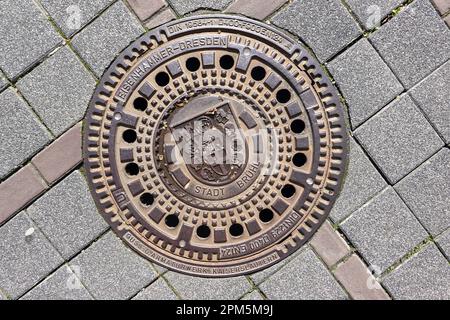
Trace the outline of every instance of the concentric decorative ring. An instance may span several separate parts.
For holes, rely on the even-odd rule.
[[[220,277],[248,274],[275,264],[302,246],[326,218],[336,198],[343,180],[347,153],[347,136],[342,107],[336,92],[318,64],[300,44],[270,26],[242,17],[218,15],[192,17],[168,23],[146,34],[134,42],[116,59],[105,73],[93,96],[86,119],[84,135],[85,167],[92,193],[100,212],[116,233],[131,247],[143,256],[170,269],[199,276]]]

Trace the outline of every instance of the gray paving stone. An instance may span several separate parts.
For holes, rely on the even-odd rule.
[[[279,8],[287,2],[287,0],[280,0],[266,1],[262,6],[260,0],[237,0],[230,5],[226,10],[227,13],[236,13],[257,19],[262,20],[264,19],[273,13]]]
[[[450,260],[450,229],[449,229],[438,237],[437,236],[436,241],[439,246],[443,251],[448,259]]]
[[[86,109],[95,87],[95,80],[78,59],[74,53],[66,46],[60,49],[54,54],[40,65],[34,69],[17,83],[17,87],[48,127],[55,135],[59,135],[83,117]]]
[[[242,276],[233,278],[213,279],[195,277],[173,272],[168,272],[165,277],[182,299],[197,300],[212,300],[216,299],[225,300],[229,300],[238,299],[251,289],[250,284],[246,278]]]
[[[15,78],[41,59],[54,48],[57,44],[62,42],[62,38],[58,34],[46,18],[40,11],[33,2],[26,0],[3,0],[0,15],[0,46],[0,67],[10,79]]]
[[[50,140],[50,136],[46,129],[41,124],[24,100],[17,95],[10,87],[0,94],[0,127],[0,179],[3,179],[8,173],[16,168],[22,163],[45,145]]]
[[[429,74],[444,62],[450,58],[450,31],[429,0],[417,0],[400,13],[389,22],[381,27],[381,29],[369,37],[372,43],[406,88],[410,88]]]
[[[115,300],[120,299],[129,299],[135,295],[157,277],[156,273],[152,269],[149,262],[139,256],[126,246],[110,231],[103,236],[80,254],[70,261],[69,265],[73,269],[79,268],[80,280],[86,287],[91,294],[97,299]]]
[[[185,14],[196,10],[203,9],[222,10],[226,8],[233,0],[217,0],[213,1],[209,0],[167,0],[172,6],[177,13],[181,15],[185,15]]]
[[[264,281],[270,276],[274,274],[278,271],[284,266],[288,263],[293,260],[300,254],[305,250],[310,249],[310,247],[308,246],[304,246],[295,252],[295,253],[281,261],[270,267],[262,270],[256,273],[250,275],[250,277],[255,284],[258,285]]]
[[[450,149],[443,149],[398,183],[395,188],[408,206],[428,231],[433,235],[438,235],[450,227]]]
[[[400,99],[395,101],[386,107],[356,130],[355,135],[372,158],[384,173],[391,183],[396,183],[406,175],[427,159],[443,146],[443,142],[412,100],[408,95],[403,95]]]
[[[158,278],[155,282],[151,284],[136,295],[132,300],[175,300],[179,299],[163,278]]]
[[[349,164],[343,188],[330,214],[331,219],[335,222],[338,222],[348,216],[359,208],[370,199],[383,190],[388,185],[358,145],[351,137],[350,142]]]
[[[438,250],[434,244],[429,244],[417,254],[412,257],[382,280],[382,283],[390,292],[395,299],[404,300],[423,300],[427,299],[436,300],[446,300],[450,299],[450,275],[448,262],[442,254]]]
[[[121,0],[110,7],[98,18],[74,37],[72,43],[75,49],[79,52],[81,56],[92,68],[95,73],[100,77],[103,73],[105,68],[108,67],[116,55],[124,49],[131,41],[135,39],[145,31],[139,22],[123,3]]]
[[[300,37],[306,44],[310,46],[320,60],[326,61],[360,35],[361,31],[357,24],[346,9],[339,0],[295,0],[290,5],[275,16],[272,20],[274,24],[286,29]]]
[[[74,33],[84,26],[95,17],[114,0],[98,0],[94,1],[86,0],[67,0],[63,1],[57,0],[40,0],[43,6],[66,36],[70,37]]]
[[[264,300],[264,299],[260,293],[256,290],[255,290],[250,293],[245,295],[241,300],[249,300],[251,301]]]
[[[21,300],[92,300],[92,297],[81,283],[74,273],[67,265],[63,265],[55,272],[21,298]]]
[[[403,87],[366,38],[363,38],[327,65],[342,92],[348,104],[350,117],[353,127],[357,127],[375,113],[391,101],[403,91]]]
[[[86,181],[79,171],[75,171],[46,193],[27,209],[28,214],[35,222],[50,241],[66,260],[80,251],[109,227],[98,212],[90,194]]]
[[[416,86],[410,91],[413,98],[425,113],[431,122],[443,137],[447,143],[450,143],[450,101],[449,97],[450,89],[450,60]]]
[[[429,235],[426,232],[392,187],[388,187],[381,193],[371,200],[341,224],[341,228],[353,244],[369,264],[378,269],[384,271],[422,241]]]
[[[347,3],[359,20],[364,26],[367,30],[375,28],[380,26],[381,21],[395,8],[402,4],[403,0],[346,0]]]
[[[63,259],[24,212],[21,212],[11,220],[0,228],[0,288],[10,297],[14,299],[18,298],[47,276],[53,270],[63,263]]]
[[[311,249],[307,249],[286,265],[280,270],[259,286],[269,299],[280,300],[327,300],[348,299],[347,295],[320,260],[312,251]]]

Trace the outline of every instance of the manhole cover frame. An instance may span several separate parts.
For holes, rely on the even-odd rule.
[[[174,271],[197,276],[218,278],[251,274],[276,264],[296,251],[308,241],[326,219],[341,189],[347,164],[348,146],[348,137],[345,120],[345,113],[336,90],[318,62],[309,53],[304,45],[275,28],[264,23],[247,18],[233,15],[214,14],[187,17],[167,23],[143,35],[127,47],[112,63],[103,75],[92,97],[84,123],[83,144],[84,166],[90,189],[98,209],[115,233],[129,246],[138,253],[149,260]],[[187,35],[193,37],[202,32],[216,32],[220,30],[216,35],[238,32],[272,46],[287,57],[295,57],[293,62],[301,67],[312,83],[310,87],[320,101],[317,106],[310,95],[303,96],[311,101],[302,101],[307,110],[307,117],[310,122],[319,121],[323,127],[323,120],[310,118],[316,108],[321,110],[331,119],[325,126],[332,124],[334,128],[329,130],[333,143],[322,146],[330,151],[329,158],[333,160],[332,169],[328,173],[327,179],[308,178],[307,187],[320,192],[318,206],[309,207],[307,216],[293,210],[290,214],[286,214],[285,221],[291,221],[289,236],[271,242],[269,247],[264,249],[265,255],[258,252],[241,258],[242,254],[224,258],[225,264],[216,266],[207,265],[199,260],[186,261],[186,259],[177,260],[176,256],[170,253],[165,254],[152,249],[133,226],[124,222],[118,213],[111,214],[115,209],[119,212],[126,207],[127,195],[122,189],[112,192],[98,193],[99,187],[105,188],[107,184],[99,178],[97,170],[101,162],[88,161],[99,156],[90,138],[97,133],[91,129],[99,125],[98,119],[105,116],[95,107],[104,103],[117,87],[124,89],[123,77],[129,74],[129,64],[133,69],[136,65],[130,59],[135,60],[143,43],[159,42],[156,48],[146,51],[146,55],[165,44]],[[128,99],[142,82],[138,81],[132,85],[135,89],[128,92],[117,90],[115,96],[117,102]],[[317,128],[311,127],[314,140],[320,141],[320,135]],[[320,158],[320,147],[316,146],[313,151],[316,159]],[[300,94],[296,87],[294,93]],[[276,68],[277,72],[284,71]]]

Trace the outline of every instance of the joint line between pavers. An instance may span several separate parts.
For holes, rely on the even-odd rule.
[[[372,273],[369,268],[369,264],[359,252],[358,249],[350,240],[345,234],[344,231],[339,228],[339,233],[336,229],[336,231],[341,238],[349,244],[350,244],[351,249],[349,253],[338,261],[335,265],[330,268],[330,270],[333,274],[334,277],[334,271],[338,265],[343,263],[350,259],[353,255],[356,255],[362,262],[365,266],[368,274],[372,274]],[[393,299],[393,296],[381,282],[377,280],[380,286],[391,299]],[[342,287],[345,287],[342,283],[341,284],[337,278],[335,279],[340,283]],[[346,218],[346,219],[351,216],[351,214]],[[381,275],[379,277],[381,280]],[[351,296],[350,293],[349,296]]]
[[[97,19],[101,14],[111,6],[117,2],[117,0],[115,0],[106,7],[95,16],[87,23],[83,26],[77,31],[68,38],[49,13],[42,5],[41,3],[37,3],[37,5],[42,12],[47,18],[50,23],[53,27],[60,35],[64,40],[64,44],[53,51],[55,51],[59,49],[66,45],[68,46],[71,51],[75,54],[78,59],[82,64],[92,75],[96,81],[98,81],[98,77],[93,71],[87,62],[86,63],[72,45],[71,42],[74,36],[80,32],[91,23]],[[46,59],[49,57],[47,55]]]
[[[408,94],[409,96],[422,114],[438,135],[442,141],[444,145],[446,144],[446,140],[443,134],[439,131],[435,125],[431,120],[427,114],[422,108],[416,99],[415,99],[413,94]],[[430,73],[408,90],[408,92],[413,90],[414,88],[418,86],[429,77],[431,76],[441,68],[447,63],[450,63],[450,59],[448,59],[440,65]]]
[[[436,0],[430,0],[430,1],[432,5],[439,15],[440,16],[443,18],[444,18],[448,15],[450,15],[450,9],[443,13],[441,13],[436,4]]]
[[[170,282],[165,276],[161,275],[160,277],[164,280],[170,289],[172,290],[179,300],[185,300],[178,291],[175,286],[170,283]]]
[[[327,270],[328,272],[331,276],[342,289],[346,294],[348,297],[352,297],[353,298],[350,293],[344,285],[337,279],[335,275],[330,269],[325,262],[322,257],[315,249],[313,246],[310,246],[313,253],[319,260]]]
[[[360,148],[364,154],[368,159],[370,162],[378,172],[388,185],[392,185],[390,181],[385,174],[381,168],[381,166],[377,163],[375,159],[372,158],[366,149],[364,145],[359,139],[357,136],[352,133],[352,136],[354,140]]]
[[[122,2],[131,14],[139,23],[141,27],[147,31],[147,28],[145,26],[144,21],[141,21],[131,6],[128,2],[129,1],[122,1]]]
[[[169,10],[174,14],[172,15],[176,16],[178,20],[178,18],[175,14],[173,9],[171,7],[166,0],[166,5],[163,6],[159,9],[153,13],[146,19],[142,21],[143,25],[144,28],[148,31],[151,29],[147,28],[146,24],[152,20],[154,18],[160,14],[167,10]]]
[[[285,9],[291,4],[292,4],[292,0],[287,0],[287,1],[275,10],[265,18],[264,19],[263,21],[265,21],[270,24],[270,20],[276,16],[279,13]]]
[[[54,140],[56,136],[55,135],[45,123],[42,118],[38,113],[32,106],[30,102],[28,100],[21,92],[16,86],[14,83],[11,87],[14,88],[19,97],[23,99],[30,109],[34,115],[39,121],[41,125],[45,128],[52,138],[49,143],[44,146],[44,148],[48,145]],[[40,152],[39,150],[36,154]]]
[[[345,0],[342,0],[340,1],[342,5],[348,12],[353,19],[358,25],[363,32],[364,34],[365,28],[365,27],[362,22],[361,22],[357,16],[353,11],[350,6],[349,6]]]
[[[104,235],[111,229],[107,227],[107,230],[101,234],[75,254],[69,259],[67,260],[63,257],[53,244],[46,236],[44,232],[37,226],[33,219],[29,216],[27,212],[26,213],[26,214],[41,233],[44,237],[61,257],[63,261],[64,262],[60,264],[54,269],[23,294],[19,297],[16,299],[18,300],[38,286],[57,270],[66,264],[72,271],[73,272],[72,268],[70,268],[70,261],[77,257],[80,253],[91,245]],[[79,279],[82,284],[93,298],[96,299],[96,297],[91,293],[83,282]]]
[[[150,283],[138,290],[137,292],[126,299],[124,300],[131,300],[137,296],[143,290],[145,290],[155,283],[157,281],[160,279],[162,279],[161,275],[158,274]]]
[[[434,241],[431,236],[423,240],[406,253],[400,258],[398,259],[387,268],[380,276],[380,278],[384,278],[388,275],[390,274],[409,260],[415,255],[422,251],[422,250],[425,246],[429,245],[434,242]]]
[[[27,217],[31,221],[33,225],[41,234],[49,244],[57,253],[63,261],[61,264],[56,265],[48,274],[44,276],[34,285],[23,293],[22,295],[18,296],[16,300],[19,300],[29,292],[32,290],[44,281],[57,270],[61,267],[67,262],[59,251],[53,244],[43,231],[36,223],[31,217],[25,209],[24,212]]]
[[[411,213],[412,213],[414,217],[417,221],[422,227],[426,232],[428,235],[429,236],[422,241],[426,241],[426,243],[424,245],[428,242],[431,241],[434,243],[435,243],[434,237],[425,226],[418,218],[415,214],[411,207],[408,204],[403,198],[400,193],[395,189],[397,188],[393,188],[395,193],[396,193],[406,206]],[[446,257],[445,252],[439,248],[438,248],[441,253],[444,257]],[[430,158],[432,157],[440,151],[443,149],[441,147],[441,149],[431,156]],[[416,168],[414,170],[418,168],[416,166]],[[417,246],[420,246],[420,242],[419,245]],[[423,164],[422,162],[421,166]],[[426,162],[428,159],[425,161]]]
[[[417,169],[421,166],[425,164],[429,159],[433,157],[445,148],[448,148],[444,145],[439,148],[439,149],[434,152],[426,159],[413,168],[411,171],[395,183],[390,185],[393,187],[398,184],[402,181]],[[403,201],[403,198],[402,199]]]
[[[26,159],[24,163],[10,173],[2,182],[7,180],[13,177],[16,173],[22,169],[27,165],[31,165],[33,169],[37,171],[39,176],[45,183],[47,187],[45,190],[23,206],[0,223],[0,226],[4,225],[20,212],[21,210],[25,210],[54,187],[57,184],[62,180],[73,172],[77,170],[83,170],[83,162],[79,163],[72,168],[67,171],[60,176],[51,184],[44,178],[42,174],[36,166],[32,163],[32,159],[40,153],[44,151],[47,147],[51,145],[51,144],[44,146],[41,150],[30,157]],[[53,144],[56,140],[52,141]],[[82,174],[85,178],[87,177]],[[77,122],[74,126],[78,124]]]
[[[406,94],[408,94],[409,97],[408,90],[403,87],[403,85],[402,84],[403,90],[403,91],[383,105],[383,106],[374,113],[360,123],[354,128],[352,128],[352,132],[356,131],[357,129],[368,122],[373,118],[380,113],[388,106],[392,103],[399,99]]]

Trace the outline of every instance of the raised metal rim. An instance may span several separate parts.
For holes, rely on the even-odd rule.
[[[341,120],[341,128],[342,142],[332,146],[343,151],[339,154],[332,153],[342,161],[334,167],[342,174],[336,176],[337,183],[333,190],[334,196],[323,195],[329,203],[321,209],[326,213],[315,217],[316,222],[311,222],[308,226],[310,230],[304,230],[304,239],[295,243],[285,255],[281,257],[281,260],[290,255],[310,239],[312,235],[326,219],[333,205],[342,186],[344,173],[347,165],[348,143],[348,137],[345,125],[344,109],[341,104],[336,90],[317,61],[298,43],[293,41],[278,30],[271,26],[251,19],[233,15],[213,15],[203,15],[190,17],[173,21],[159,27],[141,36],[125,49],[112,63],[103,75],[91,99],[84,123],[83,152],[85,157],[89,156],[88,145],[89,125],[95,122],[92,118],[96,104],[100,93],[110,95],[112,91],[106,88],[117,85],[117,83],[111,83],[110,75],[114,74],[121,77],[126,73],[121,71],[127,62],[131,60],[138,50],[141,42],[149,42],[151,38],[160,39],[161,35],[167,36],[169,34],[168,27],[173,25],[192,20],[208,18],[225,19],[234,19],[243,22],[248,22],[254,25],[258,25],[275,33],[283,38],[283,44],[277,48],[288,56],[295,51],[300,52],[300,59],[305,65],[309,76],[316,83],[320,84],[322,94],[327,96],[327,104],[338,106],[334,111]],[[84,165],[90,188],[99,211],[117,235],[127,243],[130,242],[124,239],[124,231],[120,229],[118,225],[112,224],[109,218],[104,212],[104,206],[95,192],[94,175],[91,171],[91,165],[85,160]],[[222,277],[239,276],[245,274],[253,273],[271,266],[280,261],[275,261],[253,270],[224,275],[212,275],[208,274],[200,276],[215,278]],[[199,274],[173,268],[167,265],[162,264],[157,261],[152,261],[177,272],[198,276]],[[224,26],[221,30],[233,30],[233,27]],[[137,252],[147,258],[143,253],[130,246]],[[204,26],[201,31],[209,31]],[[216,26],[209,29],[216,30]],[[239,32],[245,32],[241,28]],[[249,35],[255,37],[254,33]]]

